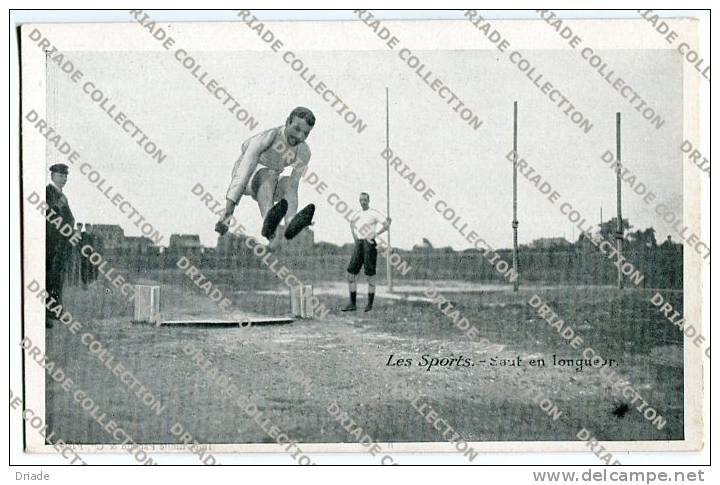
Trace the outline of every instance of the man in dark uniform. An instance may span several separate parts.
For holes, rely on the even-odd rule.
[[[67,237],[63,236],[55,225],[46,220],[46,288],[50,296],[58,303],[62,305],[63,284],[66,278],[66,263],[69,258],[72,247]],[[68,166],[63,164],[55,164],[50,167],[51,181],[46,187],[46,201],[50,209],[62,218],[62,223],[74,228],[75,220],[66,197],[63,193],[63,187],[67,184]],[[46,328],[52,328],[54,318],[49,316],[46,310]]]

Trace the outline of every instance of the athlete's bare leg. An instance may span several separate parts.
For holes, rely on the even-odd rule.
[[[259,187],[256,196],[262,219],[264,220],[267,214],[274,204],[281,199],[275,196],[278,184],[278,174],[269,170],[262,170],[255,176],[260,178]]]
[[[259,187],[256,196],[262,219],[265,220],[268,213],[273,206],[283,198],[278,196],[278,173],[268,170],[262,170],[255,176],[260,178]],[[279,246],[281,239],[281,231],[276,231],[273,239],[269,241],[269,248],[274,249]]]
[[[298,207],[298,193],[297,186],[291,183],[291,178],[287,176],[282,176],[278,181],[275,193],[275,202],[276,202],[284,198],[288,204],[288,210],[285,217],[285,221],[286,227],[296,214]]]

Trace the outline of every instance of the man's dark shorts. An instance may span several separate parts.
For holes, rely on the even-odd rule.
[[[348,273],[355,275],[359,274],[361,267],[365,266],[365,276],[372,276],[376,274],[377,250],[377,245],[376,241],[370,242],[364,239],[359,239],[355,243],[351,260],[347,269]]]

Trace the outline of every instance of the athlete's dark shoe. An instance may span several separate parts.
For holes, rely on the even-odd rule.
[[[261,232],[262,236],[269,240],[273,239],[277,228],[286,214],[288,209],[288,202],[284,199],[282,199],[273,206],[267,214],[263,223],[262,231]]]
[[[374,307],[370,304],[369,304],[364,308],[364,312],[370,312],[373,308]]]
[[[347,306],[340,310],[344,312],[354,311],[358,310],[356,306],[352,304],[348,304]]]
[[[285,232],[285,238],[289,240],[292,239],[305,228],[311,225],[315,210],[315,204],[309,204],[295,215],[288,225]]]

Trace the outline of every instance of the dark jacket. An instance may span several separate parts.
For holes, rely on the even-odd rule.
[[[70,225],[74,230],[75,224],[75,220],[68,203],[67,197],[52,184],[46,185],[46,201],[48,205],[55,213],[50,219],[56,220],[58,214],[62,217],[61,227],[66,224]],[[57,252],[65,252],[69,249],[70,245],[67,237],[63,236],[55,226],[46,220],[46,247],[48,251]]]

